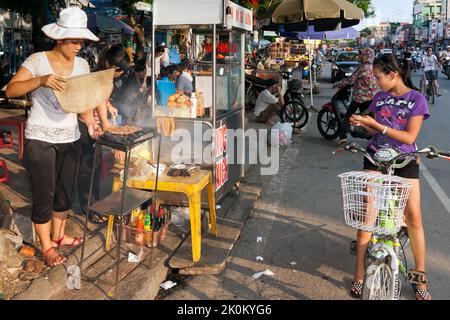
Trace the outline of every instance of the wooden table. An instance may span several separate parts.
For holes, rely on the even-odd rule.
[[[179,192],[186,194],[189,201],[192,248],[192,252],[193,262],[198,262],[201,257],[201,193],[204,188],[207,188],[209,209],[210,211],[210,228],[213,234],[217,236],[216,213],[214,188],[211,171],[205,170],[201,170],[194,173],[189,177],[171,177],[164,173],[159,176],[158,183],[158,191]],[[155,186],[154,178],[147,180],[134,180],[129,176],[127,183],[128,187],[141,189],[154,190]],[[113,183],[113,191],[117,191],[121,188],[123,183],[117,175]],[[109,223],[112,223],[110,218]]]

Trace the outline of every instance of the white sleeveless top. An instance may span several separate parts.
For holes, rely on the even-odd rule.
[[[68,143],[73,142],[79,139],[80,135],[76,113],[67,113],[62,110],[52,90],[46,87],[40,87],[31,92],[33,105],[28,118],[25,133],[25,138],[30,139],[39,140],[51,143]],[[39,52],[33,54],[26,59],[22,66],[26,68],[32,73],[33,77],[42,76],[55,73],[52,69],[45,52]],[[90,72],[88,62],[80,57],[75,57],[74,66],[71,77],[86,74]]]

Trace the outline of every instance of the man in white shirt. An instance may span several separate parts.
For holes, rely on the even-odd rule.
[[[274,116],[278,113],[285,102],[283,96],[279,93],[281,93],[281,87],[274,79],[268,79],[266,85],[266,89],[261,92],[258,97],[255,103],[255,108],[254,112],[256,119],[259,123],[273,124],[272,120]],[[276,95],[280,96],[277,99]]]
[[[435,79],[436,88],[438,92],[435,94],[438,96],[442,96],[439,92],[440,87],[437,78],[438,80],[438,68],[441,67],[437,57],[433,54],[433,50],[431,47],[427,47],[427,55],[423,57],[422,65],[424,69],[424,75],[427,80]]]

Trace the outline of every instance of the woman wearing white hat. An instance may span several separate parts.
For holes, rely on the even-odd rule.
[[[62,10],[56,23],[44,26],[42,30],[48,37],[56,41],[56,45],[52,50],[33,54],[27,59],[8,85],[6,92],[7,97],[18,97],[31,92],[33,103],[26,127],[25,134],[25,150],[24,163],[30,173],[32,185],[33,201],[32,215],[31,219],[39,236],[43,260],[50,266],[55,266],[63,263],[67,258],[59,254],[56,248],[60,246],[68,246],[73,247],[81,244],[82,238],[72,237],[65,234],[65,228],[68,211],[72,205],[73,188],[75,184],[79,162],[79,146],[76,142],[80,137],[77,118],[77,114],[63,112],[52,90],[63,91],[65,86],[64,78],[90,73],[88,62],[81,58],[77,57],[85,39],[99,41],[97,37],[87,29],[87,14],[77,7],[70,7]],[[89,129],[89,133],[94,139],[102,133],[95,121],[92,110],[81,115]]]

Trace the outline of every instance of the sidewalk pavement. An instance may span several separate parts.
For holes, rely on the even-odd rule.
[[[46,267],[41,273],[24,275],[23,266],[27,260],[24,256],[17,255],[22,260],[14,269],[0,270],[0,282],[9,283],[3,289],[7,299],[27,300],[32,299],[54,300],[81,299],[154,299],[160,290],[159,285],[174,271],[170,266],[171,260],[182,248],[190,254],[190,237],[171,225],[166,239],[155,248],[143,248],[143,255],[139,263],[126,262],[126,255],[130,252],[138,254],[140,248],[130,244],[124,244],[121,256],[124,261],[121,263],[119,289],[118,295],[112,295],[115,273],[114,263],[115,251],[115,241],[108,252],[105,249],[106,226],[102,227],[89,223],[83,268],[90,281],[82,281],[80,290],[69,290],[66,286],[67,275],[66,271],[69,265],[78,265],[82,248],[64,252],[68,259],[65,264],[52,268]],[[240,233],[241,229],[261,191],[261,185],[254,180],[254,166],[247,166],[247,172],[250,176],[240,186],[240,193],[232,192],[223,199],[217,212],[219,233],[218,239],[203,232],[202,243],[202,260],[192,268],[186,268],[184,273],[217,273],[222,271],[227,257]],[[39,253],[38,242],[34,243],[30,218],[31,212],[31,191],[28,174],[18,161],[16,150],[0,149],[0,157],[7,161],[10,174],[10,183],[0,185],[0,190],[11,203],[14,214],[14,221],[25,241],[32,244]],[[66,229],[67,234],[81,236],[83,232],[84,216],[77,214],[81,211],[76,200],[70,214]],[[217,246],[221,247],[220,255],[224,258],[219,262],[211,250],[217,250]],[[255,123],[250,120],[247,127],[267,128],[267,126]],[[211,258],[216,258],[213,267],[209,267]],[[32,260],[39,260],[36,256]]]
[[[218,242],[227,243],[226,254],[222,263],[215,262],[215,268],[198,269],[185,269],[184,276],[182,270],[174,270],[169,266],[176,250],[189,252],[190,240],[171,226],[167,239],[156,248],[144,248],[144,254],[140,263],[122,262],[118,295],[113,298],[120,299],[177,299],[181,298],[196,299],[250,298],[249,291],[256,283],[248,283],[248,279],[239,274],[244,271],[252,280],[250,273],[261,271],[263,266],[269,263],[268,259],[256,263],[243,260],[235,255],[242,251],[255,250],[253,260],[264,251],[260,245],[255,249],[253,237],[263,231],[255,222],[262,218],[265,226],[271,228],[277,208],[271,205],[283,201],[288,201],[280,191],[276,191],[283,179],[287,179],[290,173],[285,169],[294,166],[295,141],[299,140],[302,136],[294,136],[294,145],[280,148],[280,167],[282,172],[275,176],[261,176],[257,165],[247,166],[245,178],[240,185],[240,193],[227,196],[221,204],[222,208],[217,212],[218,220],[235,230],[230,238],[216,239],[205,234],[202,240],[202,256],[208,256],[208,248],[216,246]],[[21,284],[22,292],[12,298],[17,299],[110,299],[115,275],[112,258],[116,255],[114,245],[109,252],[105,252],[105,229],[89,223],[89,235],[86,245],[86,260],[84,267],[87,275],[96,281],[82,281],[82,290],[70,290],[66,288],[66,270],[69,265],[77,265],[80,257],[80,249],[67,253],[69,258],[65,265],[47,269],[35,281],[26,281]],[[17,153],[3,148],[0,152],[1,157],[6,158],[12,171],[11,183],[6,186],[0,186],[0,190],[11,200],[15,213],[15,222],[20,228],[26,241],[31,242],[31,223],[29,219],[31,207],[31,192],[26,171],[17,162]],[[316,109],[329,100],[331,83],[320,83],[321,93],[314,96],[314,105]],[[80,215],[72,214],[68,224],[68,234],[82,235],[82,224],[84,219]],[[180,284],[166,292],[159,288],[160,283],[171,278],[180,280]],[[139,253],[134,245],[124,245],[122,257],[129,252]],[[269,128],[252,121],[249,114],[247,127]],[[265,195],[270,195],[269,202],[261,199],[255,204],[264,187]],[[316,126],[315,117],[311,118],[306,130]],[[274,293],[269,297],[284,297],[283,292]],[[187,276],[186,274],[206,273],[210,275]],[[225,290],[237,286],[240,290]],[[302,298],[288,293],[288,297]],[[265,294],[252,297],[266,298]],[[268,239],[263,239],[262,244],[266,244]],[[80,212],[78,208],[74,207],[74,212]],[[202,261],[203,265],[207,265],[209,261]],[[232,256],[227,255],[234,248]],[[227,279],[233,283],[227,285]],[[310,96],[305,96],[307,102]]]

